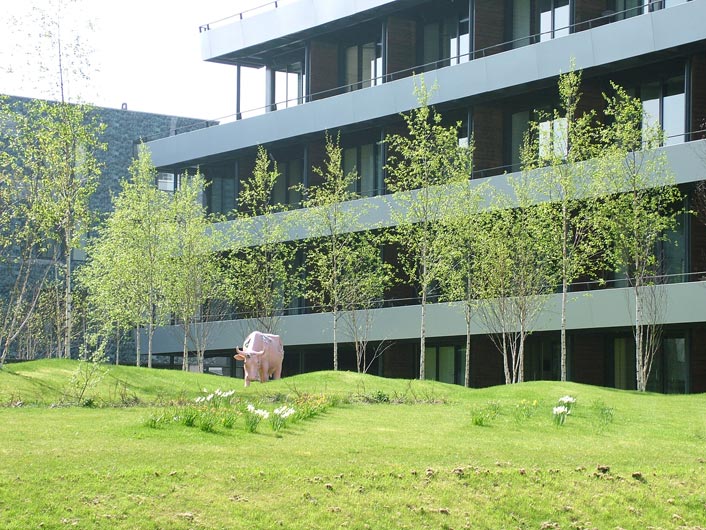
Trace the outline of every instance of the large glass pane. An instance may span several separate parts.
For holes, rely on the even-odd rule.
[[[359,87],[355,84],[359,81],[358,74],[358,46],[351,46],[345,49],[345,74],[344,83],[346,86],[348,91],[354,90]]]
[[[360,147],[361,155],[360,180],[361,184],[360,191],[361,195],[365,197],[374,195],[376,177],[375,156],[375,144],[367,144]]]
[[[530,42],[530,23],[531,17],[530,0],[515,0],[512,7],[512,48],[518,48],[522,46],[527,46]]]
[[[632,389],[631,380],[631,364],[628,351],[628,342],[625,337],[614,338],[614,382],[615,388],[622,389]]]
[[[556,38],[569,35],[570,31],[569,24],[570,26],[570,15],[569,0],[556,0],[555,3],[553,28],[554,32],[554,38]]]
[[[539,147],[539,159],[549,159],[552,153],[552,123],[550,119],[539,123],[538,131],[539,137],[538,141]]]
[[[654,83],[644,84],[641,88],[641,97],[643,105],[643,109],[646,115],[643,124],[643,131],[660,123],[660,94],[661,90],[660,83]]]
[[[683,336],[676,338],[664,338],[664,380],[665,384],[664,391],[667,393],[686,393],[687,389],[687,363],[686,340]]]
[[[663,268],[664,272],[667,276],[667,282],[672,283],[676,283],[685,281],[683,274],[687,272],[687,251],[688,245],[686,228],[687,226],[686,212],[677,216],[677,222],[675,228],[666,234],[667,238],[663,245],[663,259],[664,263]]]
[[[277,166],[279,174],[273,189],[273,195],[272,200],[274,205],[279,204],[283,205],[287,203],[287,185],[286,181],[287,175],[287,164],[282,163],[278,163]]]
[[[358,149],[354,147],[343,149],[342,155],[343,159],[343,170],[345,175],[349,175],[350,173],[358,171],[357,162],[357,157]],[[353,182],[349,187],[349,191],[353,192],[357,192],[357,183]]]
[[[463,385],[465,384],[466,359],[466,348],[464,347],[459,350],[458,354],[460,357],[460,367],[458,372],[456,375],[456,384]]]
[[[554,156],[564,158],[568,152],[568,122],[566,118],[559,118],[552,121],[552,144]]]
[[[670,7],[684,3],[685,3],[689,0],[664,0],[665,7]]]
[[[469,22],[467,19],[459,22],[458,29],[458,62],[463,63],[470,60],[470,54],[469,56],[470,48]]]
[[[681,77],[671,79],[666,83],[664,88],[663,111],[663,119],[662,126],[665,132],[665,145],[671,145],[684,142],[684,134],[686,131],[686,112],[685,108],[686,102],[684,91],[684,79]]]
[[[552,0],[539,0],[539,23],[540,41],[546,41],[552,39]]]
[[[275,78],[274,103],[277,109],[286,108],[287,94],[287,71],[275,71]]]
[[[436,67],[433,63],[439,59],[440,53],[440,45],[439,24],[436,22],[424,25],[423,34],[424,41],[423,44],[423,55],[422,59],[425,66],[424,70],[430,70]]]
[[[287,182],[288,188],[288,204],[296,207],[300,206],[301,196],[301,192],[295,188],[303,183],[303,165],[302,160],[294,160],[289,163],[289,173]]]
[[[428,380],[437,380],[437,370],[436,372],[437,354],[436,347],[426,347],[425,352],[425,378]]]
[[[527,130],[529,122],[529,111],[523,111],[512,114],[511,119],[511,155],[512,171],[516,171],[520,169],[520,152],[524,138],[525,133]]]
[[[531,35],[531,0],[515,0],[513,3],[513,30],[512,37],[513,43],[512,47],[516,48],[530,44],[529,36]]]
[[[439,349],[439,368],[438,379],[439,381],[452,384],[455,383],[455,346],[441,346]]]
[[[371,87],[371,81],[375,76],[376,45],[375,43],[367,43],[362,45],[362,68],[361,75],[362,87]]]

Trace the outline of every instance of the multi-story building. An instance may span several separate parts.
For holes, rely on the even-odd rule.
[[[601,108],[603,94],[614,80],[643,101],[646,110],[659,121],[668,136],[664,149],[676,181],[690,201],[706,169],[706,24],[706,2],[700,0],[365,0],[355,1],[297,0],[274,2],[260,10],[201,27],[203,58],[238,69],[238,114],[229,122],[149,142],[154,162],[161,171],[176,173],[198,166],[210,182],[205,201],[212,212],[226,213],[236,207],[239,183],[252,169],[257,145],[264,145],[274,158],[281,173],[274,199],[297,206],[300,196],[289,188],[294,184],[314,185],[317,177],[310,168],[322,165],[326,131],[340,133],[344,166],[357,169],[361,176],[359,190],[370,204],[384,204],[385,135],[403,130],[400,114],[416,107],[413,74],[424,73],[427,84],[439,85],[430,102],[450,121],[463,123],[460,141],[473,136],[475,145],[473,178],[497,182],[519,169],[519,145],[535,110],[554,106],[558,75],[569,70],[572,59],[583,72],[583,108]],[[664,335],[649,387],[664,392],[706,392],[706,249],[706,230],[700,217],[682,215],[665,271],[670,274],[663,317]],[[568,314],[570,380],[620,388],[635,388],[631,323],[628,290],[615,283],[609,289],[575,284]],[[396,288],[383,309],[377,310],[371,340],[395,342],[374,364],[371,372],[390,377],[415,377],[419,372],[419,309],[412,290]],[[286,348],[284,375],[332,367],[330,316],[300,308],[283,317],[280,329]],[[462,314],[454,305],[435,304],[428,310],[426,377],[454,383],[463,382],[465,326]],[[556,379],[559,375],[559,296],[543,312],[528,343],[525,379]],[[472,387],[503,383],[502,360],[487,336],[475,335],[471,355]],[[222,320],[210,335],[208,355],[220,357],[225,371],[237,372],[229,357],[248,330],[241,320]],[[165,327],[156,336],[156,352],[178,356],[178,336]],[[263,97],[254,113],[241,105],[255,93]],[[342,368],[354,368],[354,357],[343,349]],[[376,222],[385,222],[385,208],[380,208]],[[252,81],[255,70],[261,72],[261,85]]]

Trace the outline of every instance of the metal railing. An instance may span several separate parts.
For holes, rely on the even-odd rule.
[[[290,108],[313,101],[375,86],[408,77],[412,75],[487,57],[521,47],[541,42],[543,36],[549,35],[551,40],[562,37],[551,37],[556,33],[568,30],[570,34],[583,31],[664,8],[664,0],[651,0],[648,5],[634,7],[618,11],[605,11],[600,16],[574,23],[547,31],[524,36],[470,51],[466,53],[421,64],[350,83],[280,101],[269,103],[194,124],[176,128],[168,134],[155,134],[145,138],[144,141],[151,141],[224,123],[261,115],[267,112],[279,110],[280,107]],[[198,27],[200,32],[206,31],[214,27],[236,19],[241,20],[264,10],[275,9],[294,0],[277,0]],[[525,43],[518,47],[517,43]]]
[[[277,8],[282,4],[290,3],[293,0],[275,0],[240,12],[218,20],[204,24],[199,26],[199,33],[211,30],[213,28],[221,26],[237,20],[242,20],[248,17]]]
[[[582,281],[584,282],[573,282],[570,286],[569,292],[573,295],[599,290],[630,287],[629,282],[635,278],[616,278],[617,279]],[[702,281],[706,281],[706,270],[696,272],[667,274],[652,276],[647,279],[652,281],[655,286],[666,286],[681,283],[686,283]],[[277,316],[292,316],[324,313],[328,310],[321,305],[297,305],[278,310]],[[255,318],[251,312],[233,310],[211,314],[203,318],[200,322],[215,322]],[[378,301],[372,309],[384,309],[421,304],[421,297],[409,297],[387,298]],[[427,296],[428,303],[454,303],[452,302],[442,302],[439,294]],[[555,294],[560,294],[561,290],[558,285]]]

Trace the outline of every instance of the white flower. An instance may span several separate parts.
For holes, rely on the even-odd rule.
[[[258,409],[254,411],[254,414],[256,414],[260,416],[260,417],[264,419],[268,419],[269,417],[269,412],[266,411],[261,409]]]
[[[574,397],[567,395],[562,397],[558,400],[558,402],[564,404],[573,404],[577,401]]]
[[[214,395],[215,394],[209,394],[206,398],[206,400],[210,402],[213,399]]]
[[[553,408],[553,414],[556,415],[565,415],[569,413],[569,410],[564,406],[558,406]]]
[[[247,410],[252,413],[254,413],[256,409],[255,408],[252,404],[248,404],[247,406]]]
[[[205,399],[202,395],[201,397],[197,397],[195,400],[196,403],[201,403]]]

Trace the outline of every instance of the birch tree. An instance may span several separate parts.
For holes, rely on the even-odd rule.
[[[141,145],[137,157],[130,166],[130,179],[122,180],[120,193],[113,199],[113,209],[87,248],[88,262],[80,269],[79,280],[88,292],[90,304],[108,326],[105,332],[109,332],[113,326],[120,330],[136,328],[136,364],[140,366],[141,352],[140,338],[142,327],[147,331],[147,366],[152,367],[152,340],[156,327],[165,323],[167,316],[164,292],[169,278],[166,273],[170,259],[167,241],[169,220],[170,196],[156,187],[157,172],[154,167],[148,150]]]
[[[281,213],[286,207],[272,201],[274,186],[280,175],[264,147],[259,147],[253,173],[241,183],[239,198],[240,211],[228,234],[236,249],[223,260],[226,292],[227,298],[244,318],[254,321],[257,328],[267,333],[276,333],[282,314],[302,292],[302,272],[297,260],[299,248],[296,242],[287,241],[290,224]]]
[[[572,64],[572,70],[558,77],[559,106],[551,112],[539,112],[537,120],[530,124],[521,153],[522,169],[540,181],[540,191],[551,204],[555,217],[556,238],[560,243],[560,251],[561,315],[560,335],[561,381],[567,381],[567,355],[566,322],[568,294],[571,283],[583,275],[594,273],[600,266],[599,256],[603,240],[600,232],[598,218],[601,203],[598,199],[600,184],[598,165],[586,162],[600,154],[599,132],[595,122],[596,116],[594,111],[579,115],[581,73],[574,70]]]
[[[428,104],[431,93],[437,88],[427,89],[423,80],[414,89],[420,106],[403,116],[407,129],[406,135],[398,134],[390,135],[385,139],[389,149],[387,165],[387,189],[394,194],[391,206],[391,216],[396,225],[391,237],[400,249],[400,261],[405,274],[416,286],[420,300],[420,379],[425,379],[426,310],[429,297],[437,293],[435,289],[442,264],[443,252],[435,242],[444,226],[440,221],[448,215],[452,206],[447,185],[464,182],[470,179],[467,149],[459,145],[457,132],[458,126],[444,127],[441,122],[443,117]]]
[[[319,185],[302,190],[304,197],[305,217],[307,225],[314,235],[307,243],[308,286],[307,297],[314,304],[330,312],[332,316],[333,348],[333,370],[339,369],[338,343],[338,324],[342,315],[348,315],[350,332],[350,319],[357,319],[351,311],[369,306],[372,300],[382,298],[387,279],[387,269],[382,263],[378,239],[373,232],[365,230],[362,218],[370,209],[362,203],[350,204],[353,200],[361,198],[354,190],[359,177],[356,169],[346,174],[343,170],[341,142],[326,134],[326,158],[323,167],[314,167],[312,171],[322,179]],[[354,340],[358,359],[362,357],[362,342]],[[363,331],[358,326],[363,322],[357,321],[353,328],[357,331]],[[354,333],[354,337],[362,338],[360,333]]]
[[[213,229],[213,219],[209,217],[203,204],[202,195],[204,187],[204,177],[198,172],[192,176],[185,174],[180,177],[179,188],[175,191],[170,210],[167,240],[169,263],[166,273],[168,277],[165,287],[166,304],[172,315],[182,326],[182,370],[189,371],[189,352],[195,350],[197,357],[198,371],[203,372],[204,353],[207,345],[198,339],[208,336],[195,330],[195,326],[209,326],[210,322],[204,319],[203,306],[223,297],[221,270],[214,254],[222,244],[219,231]]]
[[[632,97],[622,88],[613,84],[614,95],[606,96],[606,114],[612,122],[603,130],[604,154],[601,158],[601,168],[605,177],[603,185],[606,192],[605,205],[608,213],[604,218],[606,232],[610,240],[609,256],[616,273],[622,275],[631,288],[634,313],[635,365],[637,388],[640,392],[646,390],[654,359],[660,346],[662,313],[664,300],[660,294],[662,279],[659,246],[668,240],[668,233],[674,229],[683,198],[675,183],[664,152],[660,149],[664,136],[659,124],[646,114],[641,101]]]
[[[481,211],[484,196],[488,191],[487,186],[474,186],[468,183],[461,186],[453,200],[455,213],[444,220],[445,229],[436,244],[441,247],[438,251],[442,257],[442,266],[439,272],[439,279],[443,301],[461,303],[466,327],[466,337],[464,383],[465,387],[470,387],[472,321],[478,305],[478,300],[481,293],[478,284],[480,278],[478,271],[483,233],[489,226],[489,213]]]
[[[476,286],[481,299],[477,312],[502,358],[506,385],[524,381],[524,361],[526,340],[535,328],[537,319],[556,287],[558,263],[556,246],[560,243],[554,238],[552,226],[553,217],[548,202],[537,202],[532,183],[523,176],[510,180],[512,193],[500,195],[493,199],[493,210],[484,229],[481,231],[476,266]]]

